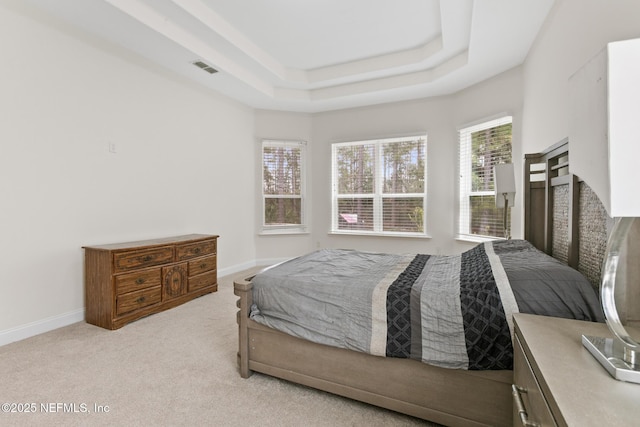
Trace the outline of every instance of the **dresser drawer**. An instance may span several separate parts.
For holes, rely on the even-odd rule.
[[[121,315],[148,306],[161,302],[161,285],[156,286],[133,292],[117,296],[116,301],[116,314]]]
[[[214,270],[209,272],[192,277],[188,278],[188,288],[189,292],[202,288],[213,285],[217,283],[217,272],[218,271]]]
[[[514,349],[514,386],[513,393],[514,403],[513,407],[514,415],[514,427],[533,425],[544,427],[550,426],[555,427],[557,425],[525,354],[519,339],[516,334]]]
[[[115,277],[115,282],[116,294],[119,295],[153,286],[161,285],[161,269],[159,268],[149,270],[145,270],[137,272],[124,274]]]
[[[201,256],[207,255],[211,255],[216,253],[216,240],[207,240],[199,242],[181,245],[176,247],[176,256],[178,261],[181,261]]]
[[[216,255],[195,260],[189,261],[188,266],[188,276],[194,276],[209,271],[216,269]]]
[[[121,272],[141,268],[154,266],[164,264],[173,261],[173,247],[169,246],[150,249],[132,252],[120,252],[114,254],[114,267],[116,272]]]

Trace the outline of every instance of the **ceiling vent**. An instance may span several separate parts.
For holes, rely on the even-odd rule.
[[[193,64],[198,67],[211,74],[217,73],[218,71],[209,65],[203,62],[198,60],[199,61],[194,61]]]

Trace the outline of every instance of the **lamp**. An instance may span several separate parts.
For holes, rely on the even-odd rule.
[[[635,218],[640,216],[640,198],[637,193],[638,160],[640,156],[640,144],[638,140],[637,123],[640,118],[640,39],[611,42],[601,52],[569,79],[570,108],[569,124],[570,166],[571,172],[583,179],[599,197],[609,215],[615,219],[614,226],[608,241],[601,288],[601,302],[608,327],[614,335],[614,339],[585,336],[581,337],[583,344],[614,378],[640,384],[640,367],[638,359],[640,344],[630,337],[621,321],[616,307],[615,294],[616,277],[624,243]]]
[[[494,167],[494,187],[496,195],[495,199],[497,208],[504,207],[503,216],[503,222],[505,238],[510,240],[510,228],[507,219],[508,208],[514,206],[515,193],[516,189],[515,187],[514,166],[511,162],[507,164],[496,164]]]

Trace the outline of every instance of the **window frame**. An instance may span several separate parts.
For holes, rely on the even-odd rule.
[[[479,234],[472,233],[470,224],[472,219],[471,204],[471,197],[495,197],[495,190],[472,191],[472,147],[470,147],[472,140],[471,134],[481,131],[501,126],[508,124],[512,124],[510,162],[513,162],[513,116],[507,113],[504,113],[489,119],[479,121],[474,124],[466,125],[458,129],[458,207],[456,229],[456,238],[460,240],[475,242],[481,242],[497,240],[504,240],[504,237]],[[502,218],[502,208],[496,208],[500,213],[500,218]],[[463,160],[463,153],[469,153],[467,158]],[[508,221],[511,221],[510,209],[508,215]],[[468,144],[465,148],[462,144]]]
[[[406,136],[353,141],[337,142],[331,144],[331,166],[332,170],[331,177],[331,234],[338,234],[421,238],[430,237],[427,232],[428,179],[428,167],[427,163],[428,155],[428,139],[426,133],[411,134]],[[338,147],[374,145],[375,171],[382,170],[380,165],[383,161],[383,144],[407,141],[417,139],[423,140],[424,171],[423,180],[423,193],[384,193],[383,174],[374,173],[374,193],[338,194],[338,174],[337,151]],[[398,231],[384,231],[384,199],[403,198],[409,199],[418,197],[422,198],[423,219],[422,220],[422,232]],[[339,228],[338,200],[359,198],[372,199],[373,206],[372,210],[373,216],[373,230],[366,230],[358,229],[352,230]]]
[[[260,145],[260,162],[261,166],[260,183],[261,200],[260,229],[259,234],[265,235],[290,234],[304,234],[308,233],[306,193],[307,177],[307,142],[303,140],[269,139],[262,139]],[[264,153],[265,147],[277,147],[300,148],[300,195],[277,195],[265,194],[265,170]],[[270,198],[300,198],[300,205],[301,213],[300,224],[293,224],[271,225],[266,223],[266,200]]]

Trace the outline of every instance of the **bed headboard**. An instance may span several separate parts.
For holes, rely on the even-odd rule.
[[[570,157],[567,138],[539,153],[525,155],[524,168],[524,192],[525,204],[524,237],[539,249],[564,262],[583,273],[595,288],[599,288],[608,235],[612,222],[601,202],[592,190],[576,176],[569,172]]]

